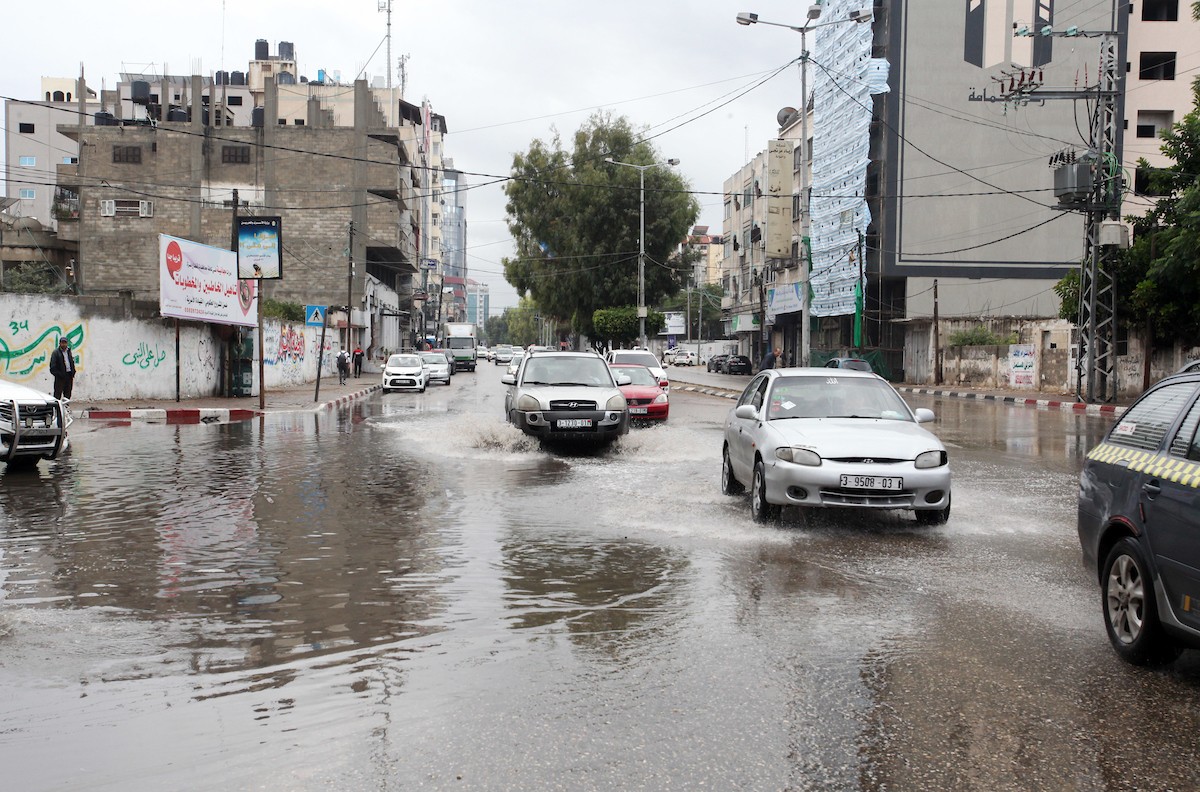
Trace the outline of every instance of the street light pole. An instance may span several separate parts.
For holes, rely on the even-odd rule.
[[[648,348],[646,332],[646,318],[648,313],[645,303],[645,286],[644,282],[645,270],[645,171],[650,168],[661,167],[659,163],[652,163],[645,165],[638,165],[615,160],[611,156],[605,158],[605,162],[637,169],[639,173],[640,210],[639,237],[637,313],[638,311],[640,344],[643,349]],[[674,166],[679,165],[679,159],[667,159],[667,165]]]
[[[809,56],[806,44],[806,36],[808,29],[846,22],[864,23],[872,20],[872,12],[868,9],[851,11],[846,18],[811,24],[821,13],[821,5],[811,5],[808,11],[808,18],[803,25],[796,26],[762,20],[754,13],[740,11],[735,18],[739,25],[763,24],[788,28],[801,34],[801,68],[800,72],[801,88],[800,127],[802,158],[800,173],[801,213],[801,237],[808,237],[810,206],[808,184],[808,171],[812,153],[808,142],[807,119],[808,102],[807,89],[807,76]],[[810,276],[807,259],[800,262],[801,308],[801,344],[800,365],[806,367],[810,365],[811,351],[810,326]]]

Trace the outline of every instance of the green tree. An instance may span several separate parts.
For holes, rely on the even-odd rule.
[[[485,333],[489,343],[493,346],[497,344],[511,343],[508,326],[508,308],[499,316],[490,317],[486,320]]]
[[[518,306],[505,309],[503,314],[507,326],[509,342],[515,345],[523,347],[533,343],[537,340],[537,334],[538,326],[535,317],[539,313],[532,300],[527,297],[521,296]]]
[[[511,181],[506,186],[508,225],[516,243],[517,258],[504,260],[506,279],[520,292],[529,294],[542,313],[568,323],[573,331],[595,337],[593,319],[596,309],[637,305],[640,198],[639,171],[604,161],[606,157],[642,166],[659,161],[653,146],[642,140],[627,120],[597,113],[575,133],[569,153],[556,133],[551,141],[534,140],[527,151],[514,156]],[[688,183],[667,167],[645,169],[645,292],[647,306],[676,291],[682,283],[685,269],[676,258],[678,246],[699,215],[699,205],[688,191]]]
[[[594,340],[608,343],[614,346],[628,346],[640,340],[639,330],[640,326],[637,314],[636,306],[624,306],[616,308],[598,309],[593,313]],[[649,309],[646,320],[646,333],[651,336],[656,335],[665,328],[665,315]]]
[[[60,294],[70,292],[71,288],[57,268],[47,262],[21,262],[12,264],[4,265],[3,290],[16,293]]]

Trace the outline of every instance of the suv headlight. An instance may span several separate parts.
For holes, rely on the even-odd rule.
[[[627,407],[627,403],[625,398],[622,394],[618,393],[608,399],[605,409],[608,410],[625,410]]]
[[[926,469],[939,467],[947,464],[947,456],[945,451],[928,451],[918,455],[915,460],[915,467],[919,469]]]
[[[516,400],[515,408],[520,411],[525,412],[538,411],[543,408],[537,398],[528,394],[523,394]]]
[[[778,459],[796,464],[810,466],[821,466],[821,459],[817,453],[809,449],[793,447],[781,447],[776,449],[776,455]]]

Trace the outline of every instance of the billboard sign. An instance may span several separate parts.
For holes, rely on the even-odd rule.
[[[683,312],[667,312],[664,314],[666,325],[666,333],[670,335],[682,335],[686,332],[685,325],[685,318]]]
[[[159,234],[160,262],[160,312],[162,316],[242,326],[257,326],[256,282],[237,279],[237,253],[171,236]]]
[[[282,256],[281,217],[237,217],[237,267],[238,277],[244,279],[282,279]]]
[[[791,141],[783,140],[770,140],[768,144],[767,179],[767,203],[765,255],[769,259],[786,259],[791,257],[791,241],[793,229],[791,214],[791,188],[793,151]]]

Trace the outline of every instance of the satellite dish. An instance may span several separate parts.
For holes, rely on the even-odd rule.
[[[778,112],[776,117],[779,126],[785,126],[787,123],[797,112],[796,108],[790,107],[783,107]]]

